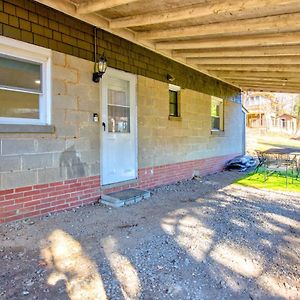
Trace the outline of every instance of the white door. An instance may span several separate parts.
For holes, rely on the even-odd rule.
[[[101,163],[102,169],[102,184],[105,185],[129,180],[137,178],[137,148],[136,125],[136,77],[135,75],[109,68],[103,77],[101,90],[102,108],[102,141],[101,145],[102,155]]]

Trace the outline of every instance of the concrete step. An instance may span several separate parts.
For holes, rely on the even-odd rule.
[[[137,203],[138,202],[144,199],[146,199],[150,197],[150,192],[148,191],[143,190],[139,189],[135,189],[131,188],[132,189],[122,190],[124,191],[109,193],[111,194],[102,195],[101,199],[101,203],[112,207],[121,207],[126,206]]]

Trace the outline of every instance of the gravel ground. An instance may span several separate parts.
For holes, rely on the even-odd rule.
[[[0,299],[150,299],[300,299],[300,221],[299,206],[300,194],[264,191],[230,184],[242,174],[231,172],[224,172],[204,178],[186,181],[152,190],[152,197],[135,205],[118,209],[110,209],[98,204],[84,207],[71,211],[58,213],[45,217],[16,222],[0,226]]]

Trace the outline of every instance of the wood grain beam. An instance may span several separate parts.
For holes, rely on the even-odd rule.
[[[207,39],[194,39],[190,40],[176,41],[160,42],[156,43],[156,49],[160,50],[165,49],[175,50],[178,49],[193,49],[222,48],[231,47],[229,48],[237,47],[255,47],[268,46],[291,45],[300,45],[300,32],[294,32],[296,33],[281,34],[259,35],[232,37],[221,38]]]
[[[284,65],[299,64],[300,66],[300,56],[283,56],[281,57],[241,57],[209,58],[188,58],[187,61],[188,64],[195,64],[199,65],[206,64],[226,65],[230,64],[237,65],[237,64],[244,65],[249,65],[253,64],[258,65]]]
[[[262,71],[269,72],[278,72],[276,73],[285,72],[299,72],[300,68],[300,64],[298,65],[294,64],[290,65],[243,65],[237,64],[239,65],[200,65],[197,67],[201,70],[207,70],[208,72],[213,71],[245,71],[258,72]]]
[[[175,58],[180,57],[184,58],[203,57],[247,57],[268,56],[272,57],[289,56],[300,56],[300,45],[291,45],[287,46],[282,46],[260,47],[254,47],[218,49],[211,48],[209,49],[182,50],[173,50],[171,55]]]
[[[238,20],[226,22],[184,27],[177,28],[138,32],[137,35],[137,39],[152,40],[158,39],[160,40],[174,38],[197,37],[223,36],[242,35],[249,35],[253,33],[258,34],[280,33],[289,32],[300,30],[300,13],[295,13],[293,14],[288,14],[265,17],[241,20]]]
[[[297,0],[281,1],[283,0],[263,0],[259,1],[255,0],[233,1],[221,1],[216,3],[210,4],[207,2],[202,4],[179,8],[169,12],[149,13],[114,19],[110,21],[110,28],[120,28],[140,26],[176,21],[194,18],[209,18],[214,19],[217,17],[224,17],[230,20],[245,18],[261,17],[270,15],[290,13],[299,12],[300,8],[300,2]]]
[[[210,71],[210,74],[211,73],[222,78],[249,78],[247,77],[256,78],[271,78],[276,79],[276,78],[280,79],[295,78],[300,78],[300,70],[297,72],[277,72],[279,73],[273,72],[269,72],[263,71],[259,72],[247,71]]]
[[[138,1],[139,0],[91,0],[89,1],[81,2],[77,8],[77,13],[80,14],[87,14],[103,10],[111,8],[122,5],[127,4]]]
[[[250,85],[240,85],[241,89],[245,91],[260,91],[269,92],[294,93],[300,93],[300,88],[296,87],[287,87],[269,86]]]

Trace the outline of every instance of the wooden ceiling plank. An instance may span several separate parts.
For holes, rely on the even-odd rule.
[[[261,1],[253,0],[235,1],[220,1],[216,3],[210,4],[207,2],[203,4],[179,8],[169,12],[148,13],[113,19],[110,23],[110,28],[122,28],[148,25],[184,20],[193,18],[197,18],[222,16],[227,16],[227,18],[233,20],[235,19],[260,17],[277,14],[281,14],[299,12],[300,8],[300,2],[297,0],[284,1],[280,0],[259,0]]]
[[[255,72],[259,71],[272,72],[279,72],[277,73],[284,72],[299,72],[300,70],[300,65],[292,64],[294,65],[257,65],[251,64],[253,65],[200,65],[197,67],[201,70],[207,70],[208,72],[213,71],[218,71],[216,70],[223,71],[251,71]]]
[[[283,46],[261,47],[249,47],[217,49],[207,49],[185,50],[173,50],[171,55],[175,58],[180,57],[186,58],[201,57],[252,57],[263,56],[278,57],[282,56],[295,55],[300,56],[300,45],[292,45],[288,46]]]
[[[273,92],[292,93],[300,93],[300,88],[290,87],[286,87],[280,86],[282,87],[274,86],[268,86],[250,85],[246,85],[246,84],[241,86],[242,90],[260,91]]]
[[[238,81],[243,82],[241,81],[257,82],[261,82],[265,83],[269,82],[288,83],[300,84],[299,77],[297,78],[270,78],[260,77],[262,78],[254,77],[228,77],[227,79],[231,81]]]
[[[281,34],[244,36],[223,38],[205,39],[190,40],[161,42],[156,43],[156,49],[158,50],[167,49],[171,50],[184,49],[202,49],[213,48],[217,49],[229,47],[231,48],[234,47],[236,48],[241,47],[254,47],[269,46],[292,45],[300,45],[300,32],[294,32],[296,33]]]
[[[300,64],[300,56],[285,56],[283,57],[230,57],[208,58],[188,58],[187,61],[188,64],[195,64],[199,65],[204,64],[211,64],[224,65],[229,64],[238,65],[236,64],[244,65],[248,65],[252,64],[259,65],[283,65]]]
[[[172,29],[157,30],[138,32],[137,37],[138,39],[151,40],[160,39],[160,40],[173,38],[198,37],[220,36],[237,35],[249,35],[254,32],[258,34],[280,33],[300,30],[300,13],[296,13],[292,14],[288,14],[265,17],[225,22],[193,26],[183,27]]]
[[[103,10],[112,8],[118,6],[127,4],[135,2],[140,0],[89,0],[91,1],[81,2],[77,8],[77,13],[80,14],[87,14],[92,13]]]
[[[300,78],[300,70],[297,72],[279,72],[281,73],[262,71],[254,71],[256,72],[250,71],[209,71],[217,76],[224,78],[235,78],[242,77],[265,78],[267,78],[265,77],[277,79],[275,78],[283,78],[281,79],[288,78]]]

